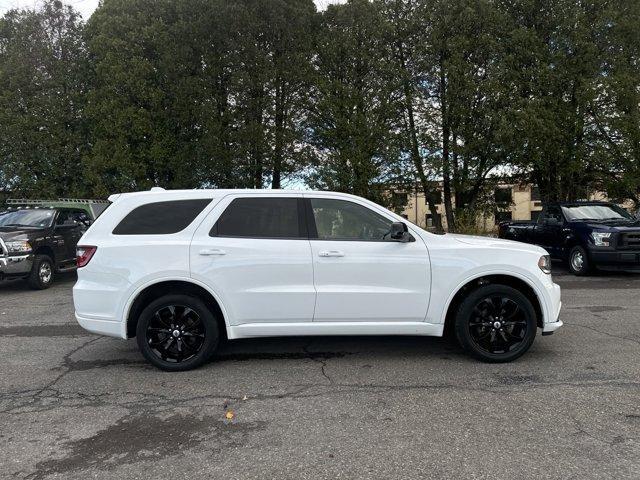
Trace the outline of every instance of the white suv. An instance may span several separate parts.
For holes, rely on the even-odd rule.
[[[113,195],[112,204],[83,235],[78,248],[78,280],[73,290],[77,322],[89,331],[127,339],[135,336],[143,355],[157,367],[167,370],[186,370],[200,365],[210,357],[222,338],[319,335],[416,335],[439,336],[451,329],[464,349],[479,359],[492,362],[512,361],[529,349],[539,327],[545,336],[560,327],[560,287],[552,282],[548,254],[540,247],[492,238],[430,234],[373,202],[343,193],[270,190],[204,190],[166,191],[157,188],[151,191]]]

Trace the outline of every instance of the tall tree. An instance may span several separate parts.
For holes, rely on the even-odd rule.
[[[393,64],[390,60],[390,48],[386,41],[386,25],[378,4],[362,0],[351,0],[345,5],[330,5],[322,17],[322,27],[317,40],[315,63],[316,79],[309,129],[319,159],[309,180],[311,186],[349,192],[374,199],[382,199],[389,181],[397,174],[401,159],[393,147],[397,130],[399,99],[397,89],[391,80]]]
[[[0,190],[12,190],[16,195],[37,197],[82,195],[87,191],[82,177],[82,158],[87,149],[86,132],[86,119],[84,114],[88,69],[86,51],[82,36],[82,23],[79,14],[71,8],[56,0],[47,0],[39,10],[10,10],[0,20],[0,183]]]

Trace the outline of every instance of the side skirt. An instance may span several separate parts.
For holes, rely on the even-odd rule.
[[[444,325],[421,322],[307,322],[305,323],[256,323],[228,326],[227,333],[229,339],[264,337],[295,336],[308,336],[391,335],[434,336],[442,336]]]

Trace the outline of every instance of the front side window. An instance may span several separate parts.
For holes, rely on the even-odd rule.
[[[302,223],[299,213],[301,199],[295,198],[274,198],[258,197],[254,198],[238,198],[232,201],[219,218],[210,232],[210,236],[252,238],[307,238],[306,230]]]
[[[179,200],[149,203],[135,208],[119,223],[113,231],[115,235],[173,234],[184,230],[211,201],[211,199],[196,199],[194,200]]]
[[[310,199],[316,227],[318,240],[344,240],[381,241],[387,239],[391,227],[392,221],[366,207],[359,204],[343,200],[327,199]]]

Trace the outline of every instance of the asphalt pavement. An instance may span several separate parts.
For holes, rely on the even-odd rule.
[[[445,479],[640,478],[640,275],[611,274],[577,278],[560,271],[554,277],[563,289],[563,328],[550,337],[538,337],[528,354],[511,364],[480,364],[443,339],[415,337],[336,337],[244,340],[228,343],[214,360],[198,370],[178,374],[160,372],[143,361],[134,340],[125,341],[88,334],[74,322],[71,292],[74,274],[63,275],[48,291],[30,291],[22,282],[0,285],[0,478],[49,479],[139,479],[156,478],[269,479],[441,478]]]

